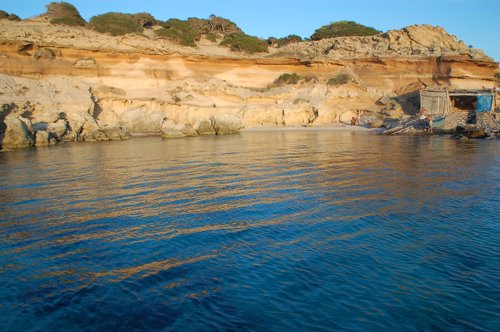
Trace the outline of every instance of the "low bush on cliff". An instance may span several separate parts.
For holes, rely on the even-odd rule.
[[[231,50],[236,51],[241,51],[252,54],[255,53],[268,53],[268,47],[267,42],[257,37],[247,35],[241,32],[237,32],[225,36],[220,45],[230,47]]]
[[[217,15],[212,14],[207,21],[208,21],[210,28],[210,32],[217,32],[221,33],[225,35],[229,35],[235,33],[243,33],[243,32],[235,23],[228,19],[221,17],[215,16]]]
[[[5,19],[13,21],[19,21],[21,20],[17,15],[13,14],[9,14],[8,12],[1,10],[0,11],[0,19]]]
[[[361,24],[351,21],[338,21],[321,27],[314,32],[311,36],[311,40],[319,40],[329,38],[341,37],[346,36],[370,36],[375,35],[381,32],[371,27],[365,26]]]
[[[313,75],[302,76],[295,73],[284,73],[277,78],[273,82],[269,87],[275,87],[287,85],[292,85],[300,83],[318,83],[319,81],[317,77]]]
[[[182,45],[196,47],[195,41],[200,39],[201,32],[194,29],[192,25],[187,21],[176,19],[170,19],[163,24],[161,29],[156,31],[157,35],[160,36],[165,37]]]
[[[204,35],[212,42],[216,42],[218,34],[229,35],[233,33],[242,33],[235,23],[227,19],[213,15],[211,15],[209,19],[189,18],[187,20],[171,19],[162,24],[162,29],[156,31],[157,35],[174,41],[182,45],[194,47],[196,41],[200,40],[201,36]],[[251,45],[246,47],[250,49]],[[247,40],[246,44],[250,44]]]
[[[281,47],[287,45],[291,43],[301,42],[303,40],[300,36],[296,35],[289,35],[287,36],[282,38],[278,38],[270,37],[267,41],[270,46],[277,47]]]
[[[114,36],[124,35],[131,33],[140,33],[143,31],[143,27],[133,19],[132,15],[120,13],[111,12],[92,17],[89,22],[89,26],[93,29],[101,33],[109,33]]]
[[[149,13],[144,12],[142,13],[130,14],[130,17],[139,25],[145,28],[151,28],[156,25],[159,25],[161,22],[154,17],[154,16]]]
[[[51,24],[57,24],[73,26],[85,26],[87,23],[81,16],[75,6],[66,2],[52,2],[47,5],[47,10],[46,14],[51,18],[50,21]]]
[[[82,24],[82,22],[78,19],[76,19],[72,17],[69,17],[65,16],[67,17],[54,18],[50,20],[50,23],[56,25],[76,26],[85,26],[86,23]]]
[[[207,40],[211,41],[212,42],[217,42],[217,35],[214,33],[208,33],[206,36]]]
[[[285,73],[281,75],[276,79],[275,79],[272,85],[275,86],[281,86],[291,84],[297,84],[300,80],[301,79],[299,75],[295,73]]]
[[[339,74],[331,78],[327,81],[327,85],[333,86],[337,86],[345,84],[352,81],[352,79],[350,75],[346,74]]]

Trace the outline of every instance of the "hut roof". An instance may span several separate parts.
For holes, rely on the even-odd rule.
[[[490,95],[494,95],[495,91],[492,89],[484,89],[486,88],[480,89],[449,89],[446,87],[428,87],[430,88],[425,88],[421,90],[421,92],[440,93],[446,93],[450,96],[471,96]]]

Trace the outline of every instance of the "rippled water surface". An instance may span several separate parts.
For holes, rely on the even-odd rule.
[[[500,331],[500,141],[457,141],[446,138],[387,137],[361,132],[323,131],[248,132],[233,136],[180,139],[138,138],[129,141],[92,144],[74,144],[0,154],[0,330],[13,331],[38,330],[51,331],[86,330],[253,330],[260,331],[293,330],[411,330]]]

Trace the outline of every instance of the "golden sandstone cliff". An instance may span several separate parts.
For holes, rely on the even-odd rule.
[[[374,125],[385,116],[407,116],[417,112],[415,92],[425,86],[442,85],[457,88],[478,88],[495,86],[498,64],[478,50],[471,49],[439,27],[417,25],[369,37],[344,37],[296,43],[279,48],[270,47],[269,54],[251,55],[231,51],[207,40],[198,41],[198,47],[183,47],[163,39],[134,35],[114,37],[77,27],[52,26],[42,20],[15,22],[0,19],[0,102],[2,109],[0,117],[0,147],[9,148],[77,140],[89,141],[127,138],[131,134],[162,134],[166,137],[232,133],[242,128],[265,126],[321,126],[349,122],[352,116],[360,116],[362,121]],[[296,73],[301,78],[297,84],[273,85],[274,80],[284,73]],[[347,83],[337,84],[331,79],[339,76],[348,77]]]

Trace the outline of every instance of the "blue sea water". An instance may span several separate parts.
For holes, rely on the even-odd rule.
[[[165,140],[154,137],[93,144],[70,144],[33,150],[22,150],[0,153],[0,331],[128,331],[141,330],[164,331],[222,330],[253,331],[388,331],[500,331],[500,141],[458,141],[443,137],[386,137],[363,132],[308,130],[300,131],[246,132],[239,135]]]

